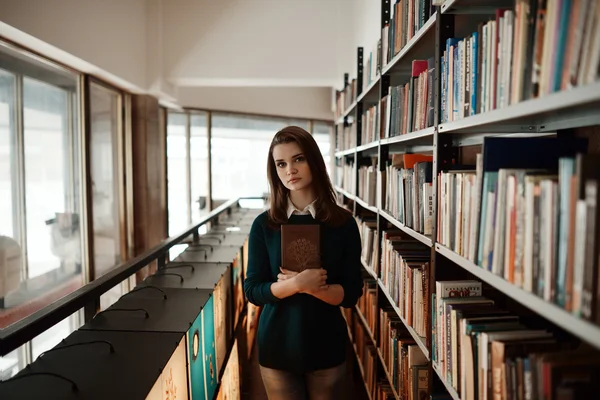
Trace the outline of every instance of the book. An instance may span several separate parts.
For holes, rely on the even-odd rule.
[[[283,224],[281,230],[281,242],[282,268],[292,271],[301,272],[307,269],[321,268],[320,251],[320,226],[315,224],[298,225],[294,224],[293,225]]]

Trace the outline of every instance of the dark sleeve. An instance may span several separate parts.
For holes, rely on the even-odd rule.
[[[270,287],[273,282],[270,270],[270,264],[268,250],[265,242],[264,229],[264,214],[254,220],[249,236],[248,261],[246,276],[244,283],[244,292],[249,302],[255,305],[260,306],[270,303],[274,303],[280,300],[272,294]]]
[[[347,247],[344,253],[344,261],[343,276],[340,283],[344,290],[344,298],[340,306],[346,308],[351,308],[355,306],[362,294],[363,282],[361,271],[361,239],[357,224],[351,216],[346,224],[346,241]]]

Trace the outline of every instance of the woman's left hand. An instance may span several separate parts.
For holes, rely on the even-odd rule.
[[[280,269],[281,273],[277,275],[278,279],[278,282],[284,281],[288,279],[290,279],[298,275],[298,272],[287,270],[280,267]]]

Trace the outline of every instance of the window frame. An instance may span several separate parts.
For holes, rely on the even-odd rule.
[[[11,114],[14,124],[14,129],[10,130],[11,138],[11,143],[14,147],[14,156],[11,155],[12,172],[11,176],[12,194],[13,198],[11,207],[16,212],[13,216],[13,229],[22,249],[21,266],[21,276],[28,280],[29,274],[28,262],[26,185],[25,132],[24,109],[24,78],[32,79],[62,90],[66,92],[67,116],[69,123],[65,125],[68,131],[66,144],[70,152],[67,162],[71,164],[67,170],[66,180],[70,183],[74,182],[76,173],[79,173],[80,184],[78,199],[82,232],[81,237],[82,270],[77,274],[82,276],[82,284],[88,283],[89,256],[87,257],[87,242],[86,227],[87,219],[86,198],[87,176],[85,172],[84,161],[85,157],[84,136],[81,123],[84,118],[83,99],[84,92],[83,83],[84,74],[76,70],[39,55],[5,40],[0,37],[0,48],[6,50],[7,54],[14,53],[27,67],[27,71],[15,70],[5,67],[1,69],[15,76],[13,100],[13,109]],[[67,90],[27,72],[39,70],[40,66],[50,68],[58,73],[69,74],[74,80],[74,90]],[[33,340],[29,340],[17,349],[18,361],[18,369],[22,370],[33,361]],[[81,325],[83,318],[82,311],[67,317],[70,325]],[[77,129],[80,136],[79,155],[75,150],[73,139]],[[79,163],[74,162],[75,157],[79,157]],[[80,101],[75,104],[75,98]]]

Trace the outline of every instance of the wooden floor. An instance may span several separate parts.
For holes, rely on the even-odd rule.
[[[250,364],[245,375],[242,379],[243,384],[241,396],[241,400],[268,400],[266,395],[259,368],[256,347],[255,345]],[[361,379],[360,373],[352,373],[352,371],[357,371],[356,362],[356,358],[353,353],[349,353],[348,360],[353,366],[348,368],[349,372],[347,378],[348,385],[345,385],[348,391],[348,395],[343,395],[338,399],[343,400],[366,400],[368,399],[363,382],[356,379]],[[359,377],[353,380],[353,376]]]

